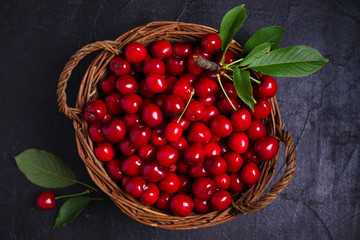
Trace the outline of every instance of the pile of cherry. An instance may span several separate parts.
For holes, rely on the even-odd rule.
[[[267,135],[267,130],[261,120],[267,117],[272,110],[268,99],[274,96],[277,90],[276,80],[269,76],[263,76],[260,80],[262,84],[254,84],[254,97],[257,101],[253,111],[247,108],[239,98],[232,82],[226,78],[220,78],[228,99],[217,82],[216,73],[199,67],[193,60],[193,55],[199,55],[208,60],[214,59],[219,64],[223,54],[219,52],[221,41],[219,35],[212,33],[202,37],[199,47],[186,43],[175,43],[171,45],[168,41],[160,40],[152,43],[148,50],[141,44],[136,42],[129,43],[125,48],[124,56],[115,56],[109,63],[110,75],[100,81],[99,86],[104,97],[88,103],[84,110],[84,117],[89,123],[89,136],[95,142],[94,153],[99,160],[106,162],[106,170],[109,176],[118,183],[126,193],[147,205],[152,205],[161,210],[170,210],[176,215],[184,217],[189,215],[194,209],[200,213],[225,210],[231,204],[232,198],[231,193],[238,193],[257,182],[260,174],[258,166],[261,162],[270,160],[278,153],[279,143],[275,138]],[[224,58],[225,65],[237,60],[234,53],[227,51]],[[237,110],[234,111],[229,99]]]

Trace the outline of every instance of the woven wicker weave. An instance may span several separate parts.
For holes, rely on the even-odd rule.
[[[146,205],[124,193],[118,185],[110,179],[104,168],[103,162],[97,160],[93,152],[93,143],[87,132],[88,126],[82,115],[83,108],[90,101],[99,97],[98,82],[109,74],[108,69],[108,63],[114,56],[121,54],[127,43],[136,41],[148,46],[151,42],[162,39],[172,42],[198,42],[201,37],[207,33],[218,31],[214,29],[200,25],[177,22],[152,22],[143,26],[137,27],[122,35],[114,41],[101,41],[92,43],[78,50],[70,59],[60,75],[57,92],[60,111],[73,121],[79,155],[84,162],[88,172],[95,184],[112,199],[115,204],[126,214],[137,221],[152,226],[168,229],[191,229],[216,225],[230,220],[240,215],[259,210],[272,202],[285,188],[289,183],[295,171],[295,152],[293,142],[289,132],[282,129],[282,124],[278,105],[275,96],[270,101],[272,108],[271,114],[264,120],[269,134],[277,137],[285,146],[285,157],[286,169],[279,181],[270,188],[269,192],[264,193],[274,176],[278,155],[269,162],[263,163],[260,167],[261,175],[257,184],[252,186],[243,194],[234,194],[232,203],[229,208],[221,212],[212,212],[205,214],[197,214],[193,213],[187,217],[178,217]],[[67,104],[66,90],[67,84],[73,70],[81,59],[90,53],[98,50],[102,50],[87,69],[81,83],[75,108],[71,108]],[[240,45],[235,42],[230,48],[233,52],[238,53],[242,50]]]

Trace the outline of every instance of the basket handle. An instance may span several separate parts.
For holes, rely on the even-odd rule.
[[[65,66],[59,78],[57,90],[58,100],[57,100],[60,112],[66,114],[64,115],[70,119],[78,121],[80,120],[78,115],[82,113],[81,109],[69,107],[67,104],[67,97],[66,93],[67,83],[71,75],[73,70],[82,59],[89,54],[95,51],[102,49],[108,51],[117,55],[119,54],[118,46],[121,42],[109,41],[98,41],[93,43],[92,43],[85,46],[80,49],[73,55],[71,57]]]

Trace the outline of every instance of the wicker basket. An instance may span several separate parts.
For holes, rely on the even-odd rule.
[[[278,105],[275,96],[270,101],[272,108],[271,115],[266,118],[265,122],[269,134],[275,136],[285,144],[285,157],[286,169],[279,181],[271,187],[269,192],[263,193],[270,183],[274,175],[278,155],[270,161],[260,165],[261,174],[258,183],[250,187],[245,193],[233,195],[233,202],[226,210],[219,212],[212,212],[205,214],[197,214],[193,213],[187,217],[179,217],[143,204],[139,201],[129,196],[109,177],[104,168],[103,162],[97,160],[93,152],[93,143],[88,134],[88,124],[82,116],[82,110],[87,103],[99,96],[98,84],[101,79],[108,75],[108,64],[112,58],[122,52],[127,43],[137,41],[147,46],[155,40],[164,39],[172,42],[197,42],[205,33],[218,32],[215,29],[200,25],[177,22],[153,22],[133,29],[122,35],[114,41],[103,41],[95,42],[85,46],[74,54],[64,68],[59,79],[57,94],[60,111],[73,121],[79,155],[84,162],[88,172],[95,184],[112,199],[115,204],[126,214],[137,221],[151,226],[169,229],[191,229],[212,226],[228,221],[240,215],[259,210],[272,202],[285,188],[289,183],[295,171],[295,152],[293,142],[289,132],[282,129],[282,124]],[[67,105],[66,87],[72,72],[80,60],[92,52],[102,50],[87,69],[81,83],[75,109]],[[240,45],[235,42],[230,48],[233,52],[238,53],[242,50]]]

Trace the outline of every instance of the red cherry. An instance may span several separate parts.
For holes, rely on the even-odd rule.
[[[255,85],[254,88],[254,93],[259,97],[268,99],[274,97],[277,91],[277,85],[276,80],[272,77],[268,75],[263,75],[260,80],[261,82],[261,84],[259,85]]]
[[[208,170],[210,174],[215,175],[217,175],[225,173],[227,169],[227,165],[224,159],[220,156],[215,156],[208,158],[204,161],[204,165],[207,170]]]
[[[106,139],[105,138],[101,131],[102,125],[99,123],[94,123],[89,125],[89,129],[88,130],[90,138],[95,142],[102,142]]]
[[[165,130],[165,136],[168,141],[172,142],[176,142],[181,137],[183,130],[179,123],[170,122],[166,127]]]
[[[177,162],[179,155],[178,151],[172,147],[168,145],[166,145],[158,148],[156,156],[158,163],[164,166],[169,166]]]
[[[251,116],[248,110],[244,108],[243,108],[236,111],[231,114],[231,122],[235,129],[242,131],[243,131],[247,130],[250,126],[251,122]]]
[[[230,151],[230,149],[226,142],[227,141],[221,140],[217,142],[220,147],[220,155],[226,154],[225,153]]]
[[[167,138],[165,136],[165,129],[163,127],[159,127],[157,128],[152,130],[151,137],[151,142],[154,146],[158,147],[166,145],[168,142]]]
[[[211,132],[215,135],[222,137],[226,137],[230,135],[232,132],[233,128],[231,123],[229,119],[223,115],[220,115],[213,117],[210,122],[210,126]]]
[[[266,99],[259,99],[257,103],[254,107],[254,111],[252,112],[251,113],[254,119],[261,120],[267,117],[271,112],[271,106],[268,100]]]
[[[166,72],[172,75],[180,75],[185,69],[185,61],[183,58],[179,58],[172,55],[166,59]]]
[[[113,117],[114,116],[109,113],[107,113],[101,121],[101,123],[106,123],[110,122],[110,121]]]
[[[155,156],[156,148],[155,146],[149,143],[150,144],[147,144],[143,146],[138,149],[138,152],[137,152],[140,157],[141,158],[146,160],[151,158],[151,157]]]
[[[117,80],[115,83],[116,90],[121,94],[124,95],[133,93],[137,93],[139,88],[138,82],[135,79],[135,78],[129,75],[124,75],[117,79]]]
[[[112,179],[116,181],[120,181],[122,178],[124,174],[123,173],[121,170],[121,161],[117,159],[110,160],[112,161],[107,162],[106,167],[106,171],[110,177]]]
[[[211,119],[214,117],[219,115],[220,114],[218,109],[214,106],[206,106],[205,109],[205,114],[201,121],[206,124],[209,124]]]
[[[202,163],[200,164],[199,164],[192,166],[189,167],[188,175],[192,178],[196,178],[205,177],[209,175],[208,171],[207,170]]]
[[[139,82],[139,95],[143,97],[144,98],[148,98],[150,99],[155,97],[157,95],[154,93],[149,91],[147,88],[145,79],[144,79]]]
[[[179,96],[175,95],[168,95],[165,101],[165,111],[167,115],[172,116],[179,114],[184,110],[184,103],[183,101]]]
[[[188,142],[187,141],[184,137],[180,136],[180,137],[177,141],[173,142],[171,142],[168,144],[180,152],[184,151],[188,146]]]
[[[137,198],[141,196],[143,194],[144,190],[144,186],[146,185],[146,181],[141,177],[134,177],[130,179],[129,179],[126,184],[124,189],[126,193],[135,198]]]
[[[141,120],[139,115],[137,114],[125,114],[122,119],[124,123],[126,126],[127,130],[129,130],[135,125],[139,123],[140,123]]]
[[[160,193],[159,189],[157,185],[153,183],[148,183],[144,186],[144,190],[141,196],[140,195],[140,200],[146,205],[151,205],[155,204],[158,199]]]
[[[201,98],[206,98],[215,94],[218,90],[218,86],[217,82],[209,78],[201,77],[203,78],[199,78],[195,83],[195,91],[197,95]]]
[[[192,50],[192,45],[188,43],[174,43],[173,46],[173,55],[177,57],[181,57],[184,58],[191,54]]]
[[[142,121],[151,128],[159,127],[163,120],[163,115],[160,108],[156,105],[151,103],[146,105],[145,105],[142,111]]]
[[[160,194],[157,201],[154,206],[159,209],[164,210],[170,210],[170,201],[172,197],[175,194],[169,193],[160,193]]]
[[[117,79],[118,78],[114,75],[110,75],[100,81],[99,85],[100,89],[104,94],[108,94],[116,91],[115,87],[115,83]]]
[[[231,173],[235,173],[239,171],[243,164],[243,158],[237,153],[232,152],[228,152],[224,154],[223,157],[226,162],[227,166],[227,171]]]
[[[174,193],[177,192],[180,187],[181,182],[180,181],[179,177],[174,173],[170,172],[165,178],[158,183],[159,188],[164,192],[170,193]]]
[[[165,92],[167,88],[167,84],[165,78],[161,75],[157,73],[149,73],[151,74],[147,75],[145,82],[147,89],[151,92],[156,93],[160,93]]]
[[[119,142],[125,138],[126,134],[126,127],[123,121],[118,118],[112,118],[110,122],[103,125],[102,130],[103,135],[111,142]]]
[[[172,89],[174,84],[178,79],[175,77],[171,75],[170,75],[165,78],[165,79],[167,83],[167,86],[166,93],[170,93],[168,94],[172,93]]]
[[[115,154],[115,151],[111,143],[109,142],[103,142],[95,145],[94,150],[95,155],[99,160],[104,161],[109,161],[113,159]]]
[[[278,140],[273,137],[269,136],[266,136],[261,138],[255,142],[254,149],[257,155],[263,161],[270,161],[277,153],[279,149],[279,144]]]
[[[185,193],[185,194],[190,192],[191,191],[192,181],[190,177],[186,175],[182,174],[180,174],[178,175],[180,182],[180,186],[177,192],[178,193]]]
[[[252,162],[258,165],[263,161],[258,157],[256,152],[255,151],[253,146],[249,146],[247,150],[243,155],[244,164],[245,163]]]
[[[187,108],[184,115],[185,119],[189,121],[198,121],[202,119],[204,117],[205,113],[205,108],[203,104],[195,100],[191,100],[190,103]]]
[[[120,185],[122,189],[125,189],[125,187],[127,183],[131,178],[131,177],[124,175],[122,179],[121,180]]]
[[[154,104],[158,105],[162,111],[165,111],[165,104],[166,100],[169,95],[165,93],[157,95],[155,99],[154,100]]]
[[[235,54],[231,51],[227,51],[225,54],[224,63],[227,64],[228,64],[236,60],[236,58]],[[216,58],[216,63],[220,63],[221,60],[223,55],[223,52],[219,54]]]
[[[177,172],[184,174],[187,174],[189,171],[189,166],[186,162],[182,160],[178,160],[176,163]]]
[[[202,54],[196,54],[192,55],[190,55],[187,57],[186,64],[187,68],[190,73],[195,75],[199,75],[203,70],[203,68],[199,66],[195,61],[194,63],[193,57],[194,55],[198,55],[202,56],[203,58],[207,58]]]
[[[215,142],[212,141],[208,142],[208,143],[204,145],[204,152],[205,158],[208,158],[214,156],[219,156],[220,154],[220,146]]]
[[[153,58],[146,60],[143,66],[143,71],[146,76],[152,73],[155,73],[160,75],[164,75],[166,70],[166,68],[165,64],[161,59],[157,58]]]
[[[221,97],[217,102],[217,106],[220,112],[224,114],[228,114],[233,112],[234,110],[229,101],[226,97]],[[230,100],[235,107],[236,108],[238,108],[239,103],[240,104],[237,99],[230,97],[229,98]]]
[[[261,121],[257,120],[252,120],[250,125],[248,129],[247,128],[246,133],[248,136],[249,140],[254,142],[255,141],[260,138],[266,136],[266,129],[264,125]]]
[[[124,59],[124,58],[120,56],[116,56],[110,61],[109,66],[110,71],[115,75],[118,76],[124,75],[129,73],[130,71],[131,66],[129,62]]]
[[[51,191],[44,191],[38,196],[37,201],[37,205],[40,209],[45,210],[50,210],[56,207],[56,201],[54,193]]]
[[[198,101],[204,105],[205,107],[208,106],[214,105],[216,101],[216,97],[217,96],[214,95],[210,96],[206,98],[198,98]]]
[[[227,142],[230,149],[235,152],[238,153],[242,154],[243,153],[247,150],[249,141],[247,136],[245,133],[241,132],[235,132],[228,138],[228,142]]]
[[[153,57],[158,58],[165,58],[169,57],[172,53],[172,47],[170,43],[168,41],[164,40],[159,40],[151,44],[150,48],[150,52]]]
[[[84,109],[84,116],[85,120],[91,123],[97,123],[101,121],[107,113],[107,109],[105,104],[103,101],[96,99],[98,100],[94,100],[88,103]]]
[[[216,184],[217,188],[221,189],[225,189],[229,188],[231,184],[231,180],[228,174],[224,173],[222,174],[220,174],[213,177],[213,179]]]
[[[210,211],[210,204],[208,200],[207,201],[203,200],[200,200],[195,197],[193,198],[194,202],[194,207],[197,212],[204,214]]]
[[[151,132],[150,128],[142,124],[136,124],[131,128],[130,135],[130,142],[136,147],[141,147],[147,144],[150,140],[151,136]]]
[[[142,103],[142,99],[139,95],[135,94],[126,94],[128,95],[124,95],[121,100],[121,105],[124,111],[128,113],[134,114],[135,113],[139,110],[139,108]]]
[[[140,43],[136,42],[131,42],[133,43],[129,43],[125,48],[125,57],[128,62],[132,63],[136,63],[141,62],[145,59],[147,55],[147,51],[145,47]]]
[[[230,203],[231,205],[232,198],[229,192],[225,190],[218,190],[214,192],[210,199],[211,206],[214,211],[222,211],[229,207]]]
[[[209,128],[204,124],[200,122],[193,122],[191,125],[189,133],[187,137],[187,140],[190,142],[196,142],[204,144],[208,143],[211,139],[212,138],[212,134]]]
[[[193,84],[194,82],[197,78],[197,76],[192,74],[188,72],[183,72],[179,77],[179,78],[183,78],[187,79],[190,84]]]
[[[230,183],[230,188],[229,186],[228,191],[233,192],[231,193],[236,193],[241,192],[244,188],[244,184],[241,182],[240,177],[240,173],[236,172],[238,173],[232,173],[229,175],[231,184]]]
[[[222,44],[222,41],[219,35],[215,33],[210,33],[201,38],[201,46],[202,50],[208,53],[214,53],[219,50]]]
[[[134,155],[129,156],[124,159],[121,164],[121,170],[127,175],[131,177],[138,176],[140,175],[142,164],[143,163],[139,156],[134,154]]]
[[[193,55],[201,55],[204,59],[209,60],[211,60],[212,56],[212,54],[210,53],[208,53],[202,50],[201,46],[196,46],[193,51]]]
[[[156,182],[160,181],[166,177],[168,173],[167,168],[164,167],[160,165],[155,161],[153,160],[149,160],[142,164],[141,175],[146,181],[151,182]]]
[[[132,143],[131,143],[129,138],[126,138],[120,142],[118,146],[118,148],[120,151],[122,153],[127,156],[129,156],[135,153],[137,149]]]
[[[194,207],[194,203],[192,199],[187,195],[183,194],[178,194],[171,198],[170,205],[171,211],[176,215],[181,217],[185,217],[189,215],[192,211]]]
[[[117,93],[111,93],[106,96],[105,101],[106,106],[110,114],[114,115],[118,115],[121,113],[122,113],[121,99],[121,95]]]
[[[193,88],[189,82],[185,78],[181,78],[175,82],[173,87],[172,92],[173,94],[178,96],[185,101],[188,101],[191,96],[191,92]]]
[[[260,172],[259,169],[255,163],[248,163],[246,164],[245,164],[240,173],[240,178],[242,183],[249,185],[251,185],[255,184],[258,180],[260,176]]]
[[[204,178],[197,178],[194,182],[192,186],[192,191],[196,198],[197,198],[200,200],[208,200],[210,197],[214,192],[216,188],[216,184],[215,183],[212,179],[203,177]]]
[[[221,137],[213,135],[211,139],[211,141],[218,143],[219,143],[219,142],[221,139]],[[218,144],[220,148],[220,155],[222,152],[220,145]]]
[[[207,69],[206,69],[198,76],[200,77],[204,77],[209,78],[213,80],[217,81],[217,77],[216,74],[218,74],[214,71],[211,71]]]
[[[204,149],[202,144],[200,143],[193,143],[185,149],[184,154],[184,161],[186,162],[190,162],[196,164],[201,163],[203,162],[205,158],[204,153]]]

